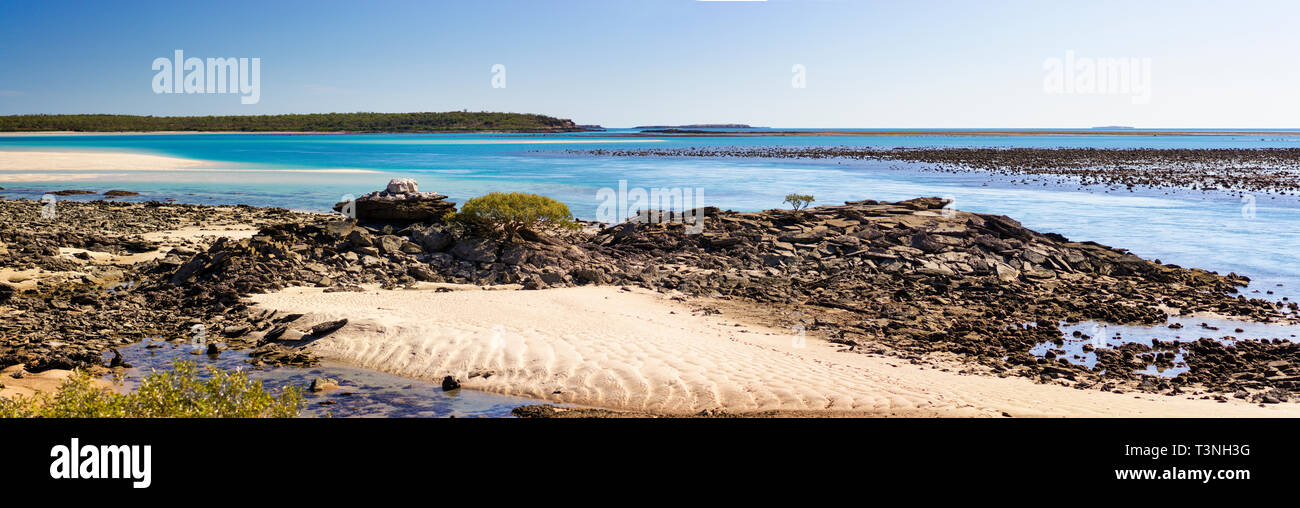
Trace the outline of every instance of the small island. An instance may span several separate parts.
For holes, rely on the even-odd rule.
[[[727,123],[725,124],[699,124],[677,125],[676,126],[666,125],[640,126],[634,127],[634,129],[745,129],[762,128],[760,127],[754,127],[747,124]]]

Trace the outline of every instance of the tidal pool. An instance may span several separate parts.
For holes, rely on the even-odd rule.
[[[226,350],[217,355],[193,354],[194,346],[184,343],[169,343],[152,339],[118,349],[126,363],[131,365],[122,381],[122,388],[134,389],[151,370],[169,370],[174,359],[192,360],[200,367],[213,366],[225,369],[244,369],[252,379],[261,380],[267,389],[278,391],[282,386],[295,386],[302,389],[306,404],[301,415],[306,417],[511,417],[511,409],[522,405],[537,404],[536,400],[461,389],[448,392],[442,390],[440,383],[406,378],[385,373],[325,362],[316,367],[271,366],[255,366],[249,363],[248,351]],[[312,392],[307,388],[316,377],[331,378],[339,382],[340,388],[321,392]],[[105,356],[105,364],[112,355],[109,351]]]
[[[1045,357],[1049,351],[1054,352],[1055,358],[1062,358],[1071,363],[1092,368],[1097,364],[1096,349],[1117,347],[1130,343],[1153,344],[1153,340],[1181,342],[1193,342],[1205,337],[1225,343],[1232,343],[1242,340],[1281,339],[1293,341],[1300,341],[1300,325],[1258,323],[1218,318],[1174,316],[1163,325],[1151,326],[1117,325],[1091,321],[1075,323],[1060,323],[1063,343],[1043,342],[1031,348],[1030,353],[1038,357]],[[1174,354],[1173,368],[1160,368],[1153,364],[1135,373],[1164,377],[1174,377],[1190,370],[1183,357],[1184,351],[1180,348]]]

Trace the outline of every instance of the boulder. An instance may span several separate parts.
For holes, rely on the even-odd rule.
[[[442,222],[444,216],[455,210],[455,204],[444,201],[447,196],[433,192],[419,192],[415,181],[409,178],[391,179],[385,190],[368,193],[354,200],[356,219],[363,221],[371,221],[397,223],[413,223],[417,222],[432,223]],[[334,205],[333,209],[342,213],[349,203],[341,202]]]
[[[439,252],[444,250],[452,244],[454,240],[453,234],[446,230],[445,226],[433,225],[421,230],[416,230],[412,235],[412,240],[422,246],[425,251],[430,252]]]
[[[414,179],[406,178],[399,178],[390,180],[385,189],[389,194],[408,194],[418,192],[418,184]]]
[[[318,377],[313,379],[309,388],[313,392],[320,392],[328,390],[339,389],[339,384],[335,379]]]
[[[323,322],[312,327],[310,333],[314,336],[322,336],[328,334],[341,328],[348,323],[348,319],[339,319],[341,320]]]
[[[491,263],[497,261],[497,243],[491,240],[479,238],[472,238],[459,241],[452,250],[452,254],[458,258],[468,261],[483,263]]]

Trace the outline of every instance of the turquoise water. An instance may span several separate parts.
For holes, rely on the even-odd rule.
[[[1028,185],[980,173],[954,174],[922,171],[909,163],[860,161],[799,161],[776,159],[622,158],[575,156],[566,150],[655,147],[783,145],[790,146],[1036,146],[1149,147],[1294,147],[1297,138],[1246,136],[846,136],[662,138],[627,136],[628,130],[569,134],[373,135],[145,135],[0,137],[0,150],[117,151],[147,153],[211,161],[211,167],[173,171],[101,171],[94,180],[6,181],[0,197],[37,199],[45,192],[64,189],[141,191],[135,200],[166,199],[196,203],[240,203],[325,211],[345,194],[359,194],[382,187],[391,178],[402,176],[418,179],[422,190],[436,190],[458,201],[493,191],[523,191],[544,194],[566,202],[578,217],[595,219],[600,188],[618,188],[621,179],[630,187],[702,189],[705,203],[741,211],[780,207],[783,195],[795,191],[816,195],[820,204],[863,198],[891,200],[927,195],[954,198],[958,209],[1008,215],[1037,230],[1057,232],[1073,239],[1097,241],[1170,263],[1245,274],[1259,279],[1280,296],[1297,297],[1294,288],[1300,287],[1300,209],[1294,196],[1257,195],[1254,218],[1243,217],[1241,196],[1216,192],[1121,191],[1037,182]],[[285,170],[364,170],[368,173],[306,173]],[[88,171],[55,171],[51,175],[84,173]]]

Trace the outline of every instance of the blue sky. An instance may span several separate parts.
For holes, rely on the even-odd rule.
[[[169,115],[313,112],[487,110],[543,113],[606,126],[731,122],[780,127],[1074,127],[1117,124],[1144,127],[1300,127],[1300,29],[1300,2],[1106,1],[931,1],[771,0],[764,2],[703,2],[691,0],[369,1],[72,2],[0,0],[0,114],[89,112]],[[196,57],[261,57],[261,102],[244,106],[234,95],[154,94],[152,61],[177,49]],[[1129,94],[1061,94],[1044,89],[1045,60],[1064,59],[1070,50],[1079,58],[1131,58],[1150,61],[1150,101],[1136,105]],[[506,88],[492,88],[492,65],[505,64]],[[791,86],[795,64],[805,68],[805,89]]]

